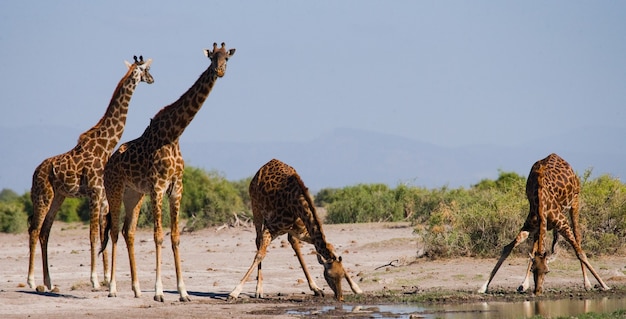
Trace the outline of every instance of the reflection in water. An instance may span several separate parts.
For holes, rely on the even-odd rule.
[[[598,313],[607,313],[626,308],[626,300],[622,298],[611,298],[605,297],[598,299],[583,299],[544,300],[517,302],[489,302],[453,305],[439,305],[424,307],[409,304],[391,305],[377,305],[355,306],[346,305],[336,306],[327,306],[312,310],[289,310],[287,314],[300,315],[309,315],[316,314],[331,317],[351,314],[356,317],[363,316],[369,318],[438,318],[461,319],[472,318],[495,319],[508,319],[529,318],[536,315],[540,315],[546,318],[564,316],[573,316],[583,313],[593,312]]]

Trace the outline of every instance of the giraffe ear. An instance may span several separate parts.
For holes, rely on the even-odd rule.
[[[124,62],[128,69],[129,68],[133,65],[129,63],[129,62],[125,60]]]
[[[229,52],[229,56],[233,56],[235,53],[236,49],[234,48],[232,49],[230,49]]]
[[[208,49],[204,49],[203,51],[206,57],[210,58],[211,54],[211,51]]]
[[[152,59],[150,58],[143,64],[145,67],[149,67],[151,65],[152,61]]]

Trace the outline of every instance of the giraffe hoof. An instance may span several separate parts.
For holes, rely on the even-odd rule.
[[[116,293],[110,293],[109,292],[108,297],[117,297]]]
[[[187,296],[183,297],[181,297],[180,296],[179,301],[184,302],[189,302],[191,301],[189,297]]]
[[[155,295],[154,297],[154,301],[160,302],[164,302],[164,297],[161,295]]]
[[[522,286],[524,285],[520,285],[517,289],[517,292],[520,293],[524,293],[525,291],[524,287]]]

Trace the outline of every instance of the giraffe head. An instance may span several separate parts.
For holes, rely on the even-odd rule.
[[[543,288],[543,284],[545,279],[545,275],[550,272],[548,264],[547,252],[541,253],[537,252],[534,257],[531,255],[532,262],[532,266],[531,270],[533,274],[533,278],[535,283],[535,287],[534,294],[538,296],[542,294]]]
[[[331,258],[326,259],[318,253],[317,255],[318,261],[324,268],[324,277],[329,286],[333,290],[335,297],[335,299],[339,301],[343,301],[342,287],[341,283],[343,278],[347,276],[344,268],[342,264],[342,259],[340,255],[336,257],[332,249],[331,251]],[[332,248],[330,244],[328,245]]]
[[[136,67],[136,71],[135,75],[138,76],[141,82],[145,82],[149,84],[153,84],[154,80],[152,76],[149,72],[150,66],[152,62],[152,59],[149,59],[146,61],[143,60],[143,56],[140,56],[139,59],[134,55],[134,63],[132,64],[126,61],[124,62],[128,68]]]
[[[226,50],[225,43],[221,42],[221,46],[218,50],[217,43],[213,43],[213,50],[205,49],[204,50],[205,55],[210,59],[212,63],[211,62],[210,68],[214,70],[218,77],[223,77],[225,73],[226,69],[227,62],[232,55],[234,55],[236,49],[232,49]]]

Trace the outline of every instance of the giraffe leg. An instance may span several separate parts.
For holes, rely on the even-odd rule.
[[[119,212],[117,213],[118,217],[112,218],[113,213],[109,213],[106,218],[109,218],[107,228],[110,228],[111,246],[111,263],[109,285],[109,292],[108,297],[117,297],[116,274],[116,267],[117,259],[116,261],[117,251],[117,245],[119,234]],[[102,240],[104,241],[106,237],[106,233],[105,233]],[[118,210],[122,207],[118,206],[114,206]],[[111,222],[115,219],[115,223]],[[103,249],[105,248],[103,243]],[[103,258],[105,258],[104,255],[103,253]]]
[[[141,205],[144,195],[135,191],[126,188],[124,195],[125,218],[122,232],[126,242],[130,266],[132,285],[132,289],[136,298],[141,297],[141,290],[137,273],[134,244],[138,216],[140,212]]]
[[[591,272],[600,285],[602,290],[610,290],[610,286],[606,285],[599,275],[591,265],[588,260],[580,244],[577,242],[575,237],[572,233],[568,228],[563,228],[561,233],[574,249],[577,257],[581,263],[581,266],[583,274],[584,285],[586,290],[590,290],[592,288],[590,283],[586,275],[585,271],[585,267]]]
[[[263,285],[262,263],[262,259],[258,261],[257,270],[257,283],[255,289],[255,298],[264,298]],[[258,251],[265,241],[264,237],[262,236],[257,236],[256,240],[255,238],[255,243]],[[269,245],[269,244],[272,240],[270,236],[270,240],[266,245],[265,244],[266,250]],[[263,231],[257,229],[257,232],[263,233]],[[260,225],[263,225],[261,221]],[[264,226],[261,226],[261,230],[262,228]]]
[[[29,267],[28,271],[27,282],[30,288],[36,288],[34,272],[35,272],[35,260],[37,244],[40,235],[43,222],[50,209],[51,203],[51,199],[55,197],[50,186],[48,191],[40,191],[34,190],[30,193],[33,194],[40,193],[37,195],[32,195],[31,200],[33,204],[33,215],[29,217]]]
[[[578,247],[582,247],[582,238],[580,233],[579,218],[579,207],[578,194],[574,194],[571,206],[569,209],[569,213],[571,222],[573,235]],[[581,269],[583,277],[584,286],[586,290],[591,290],[591,284],[589,280],[586,272],[585,265],[579,256],[579,260],[581,261]],[[598,280],[601,285],[603,290],[608,290],[609,288],[600,280]],[[600,277],[594,274],[594,277],[598,278]],[[578,257],[578,251],[577,254]]]
[[[106,199],[107,203],[106,208],[107,209],[100,219],[101,223],[100,227],[101,231],[101,251],[105,252],[109,234],[111,238],[111,265],[109,283],[109,297],[117,297],[116,275],[117,253],[117,245],[119,234],[119,220],[122,203],[122,199],[124,192],[124,185],[117,183],[111,183],[109,177],[105,173],[105,183]],[[105,254],[103,252],[103,258],[105,258]]]
[[[64,196],[60,195],[55,195],[49,210],[45,217],[43,224],[41,226],[41,231],[39,237],[40,242],[42,251],[42,257],[44,277],[44,284],[48,289],[52,289],[51,278],[50,279],[48,260],[48,242],[51,228],[57,213],[59,209],[65,198]]]
[[[490,274],[489,278],[477,292],[482,293],[486,293],[489,285],[495,275],[501,266],[504,261],[510,254],[513,249],[521,243],[526,240],[529,234],[529,231],[524,229],[523,227],[514,240],[503,248],[501,256]]]
[[[533,258],[537,250],[537,246],[538,242],[536,236],[537,238],[538,233],[534,233],[533,243],[533,247],[531,253],[528,255],[530,256],[527,268],[524,279],[523,279],[522,283],[517,289],[518,292],[521,293],[525,292],[530,286],[530,279],[532,275]]]
[[[108,202],[105,197],[102,202],[100,211],[99,220],[99,230],[100,242],[102,243],[105,235],[104,231],[104,227],[107,226],[103,223],[105,217],[109,209]],[[104,280],[104,284],[107,285],[110,283],[110,271],[108,261],[108,253],[106,249],[104,249],[99,252],[102,253],[103,269]]]
[[[528,264],[524,279],[523,279],[522,283],[517,289],[518,292],[521,293],[525,292],[530,286],[530,282],[532,266],[532,258],[530,258]]]
[[[261,263],[267,252],[267,248],[269,245],[272,239],[270,232],[266,229],[261,230],[261,226],[257,226],[257,236],[256,240],[257,246],[257,251],[254,258],[253,262],[246,273],[243,277],[239,284],[233,289],[229,295],[228,299],[233,300],[237,298],[243,289],[244,285],[253,271],[258,265],[257,287],[255,295],[256,298],[263,298],[262,283]]]
[[[182,302],[190,301],[190,299],[186,289],[182,274],[181,260],[179,251],[180,239],[180,232],[178,223],[180,203],[182,195],[182,179],[179,179],[176,183],[170,195],[170,218],[171,230],[170,234],[174,259],[175,261],[175,266],[177,282],[177,288],[180,296],[179,299]]]
[[[319,288],[310,275],[300,250],[300,241],[296,238],[289,234],[288,239],[292,247],[295,252],[302,269],[307,280],[309,287],[314,293],[315,296],[319,296],[324,297],[323,291]]]
[[[551,247],[551,252],[548,262],[552,262],[552,261],[556,260],[558,253],[557,248],[558,248],[557,244],[559,239],[559,234],[558,230],[554,229],[553,230],[553,239]]]
[[[100,213],[102,199],[105,198],[104,186],[99,187],[94,187],[91,195],[89,204],[91,213],[90,218],[90,229],[89,235],[90,241],[91,263],[91,273],[90,277],[93,289],[99,289],[100,285],[97,273],[97,242],[99,235]]]
[[[345,276],[345,278],[349,284],[350,287],[352,291],[356,294],[362,294],[363,292],[362,290],[355,281],[352,280],[352,279],[346,271]]]
[[[155,188],[150,196],[151,206],[154,222],[154,231],[155,253],[156,262],[155,273],[155,291],[154,300],[160,302],[164,302],[164,295],[161,272],[162,252],[163,239],[164,237],[162,226],[162,208],[163,196],[165,191],[164,189],[160,189],[155,186]]]

